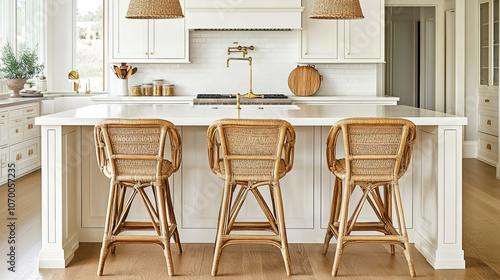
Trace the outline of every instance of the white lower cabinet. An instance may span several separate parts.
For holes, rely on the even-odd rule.
[[[3,148],[1,149],[0,150],[0,178],[2,178],[2,179],[7,176],[8,172],[9,156],[9,148]]]
[[[478,113],[477,117],[478,131],[478,159],[491,165],[496,167],[498,163],[498,145],[499,127],[498,104],[498,92],[494,89],[480,89],[478,96]]]
[[[8,178],[8,169],[15,169],[16,179],[40,167],[40,128],[35,125],[35,119],[39,114],[39,103],[29,103],[29,104],[6,107],[0,113],[0,184],[6,183]],[[15,166],[8,166],[13,163]]]

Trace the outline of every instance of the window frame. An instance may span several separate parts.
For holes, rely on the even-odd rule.
[[[47,15],[44,11],[45,1],[33,0],[26,0],[26,14],[35,20],[30,21],[31,32],[26,35],[26,40],[31,48],[36,46],[38,43],[38,53],[39,59],[42,64],[46,65],[46,39],[45,20]],[[0,27],[3,34],[5,34],[5,42],[10,42],[14,52],[17,53],[18,42],[17,37],[17,4],[18,0],[4,0],[0,2],[0,19],[1,23]],[[2,79],[0,79],[0,93],[5,93],[9,91]]]

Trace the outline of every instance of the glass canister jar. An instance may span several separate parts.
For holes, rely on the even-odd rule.
[[[174,84],[163,84],[162,87],[162,95],[165,96],[173,96],[174,94]]]
[[[141,96],[142,94],[142,92],[141,85],[133,85],[135,86],[130,86],[129,89],[129,96]]]
[[[143,83],[141,87],[142,89],[142,95],[145,96],[152,96],[153,94],[153,84],[151,83],[144,83],[144,85]]]
[[[163,79],[159,79],[157,80],[153,80],[153,96],[162,96],[162,85],[164,81]]]

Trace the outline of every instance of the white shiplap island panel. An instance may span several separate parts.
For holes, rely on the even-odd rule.
[[[415,144],[411,167],[400,182],[406,219],[410,240],[436,269],[465,268],[462,246],[462,144],[463,126],[467,124],[466,118],[404,106],[360,105],[243,106],[239,117],[256,119],[275,118],[285,119],[295,127],[297,137],[294,168],[282,180],[286,224],[290,243],[323,243],[329,215],[334,177],[326,167],[325,152],[326,137],[331,126],[340,119],[351,117],[401,117],[413,121],[417,126],[417,140]],[[223,182],[209,170],[206,148],[206,130],[209,124],[220,118],[237,118],[238,114],[234,106],[205,106],[153,104],[100,104],[36,118],[36,124],[42,126],[42,246],[40,257],[40,268],[64,268],[72,258],[80,242],[101,242],[109,187],[109,180],[99,171],[95,158],[95,149],[93,141],[93,125],[106,118],[157,118],[169,120],[180,128],[182,136],[183,151],[181,168],[171,179],[175,210],[182,242],[213,242]],[[255,201],[250,200],[240,214],[242,219],[254,221],[263,218]],[[147,215],[139,204],[134,206],[129,218],[147,220]],[[359,220],[369,220],[375,216],[364,209]]]

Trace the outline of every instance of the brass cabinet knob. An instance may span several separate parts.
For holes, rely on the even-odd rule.
[[[491,144],[487,144],[486,148],[489,150],[493,149],[492,148]]]
[[[145,54],[146,55],[148,55],[147,51]]]
[[[19,133],[19,129],[16,129],[15,133]]]
[[[152,55],[153,55],[153,53],[149,53]]]
[[[489,103],[491,101],[489,99],[485,99],[484,101],[485,103]]]
[[[307,52],[303,55],[308,55],[308,52]]]
[[[490,121],[489,119],[487,122],[487,125],[491,125],[492,123],[491,119]]]

